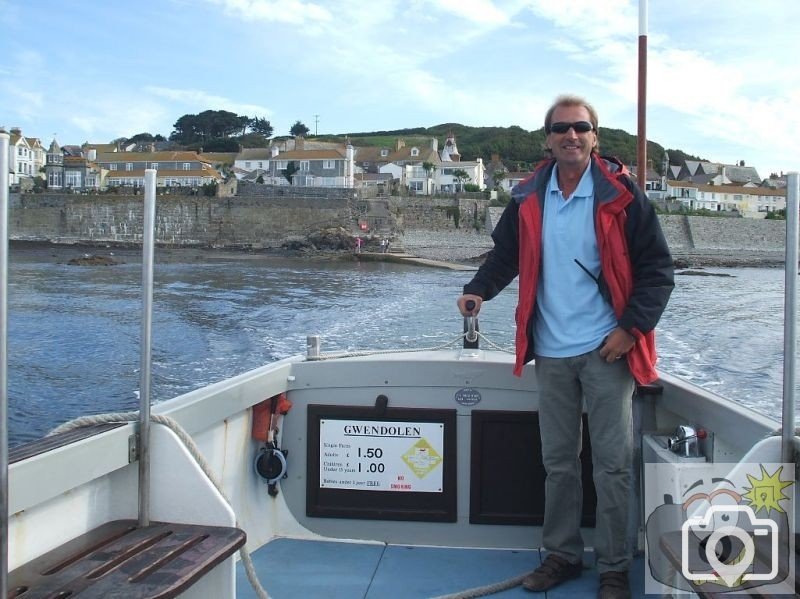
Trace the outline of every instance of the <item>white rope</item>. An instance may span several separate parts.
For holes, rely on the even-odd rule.
[[[439,596],[432,599],[471,599],[495,594],[521,585],[523,580],[532,573],[529,572],[503,581],[450,594]]]
[[[515,349],[513,346],[507,347],[502,347],[498,345],[492,341],[482,333],[478,332],[479,338],[486,342],[490,346],[494,349],[506,353],[515,354]]]
[[[317,357],[307,357],[306,361],[320,361],[352,357],[360,357],[374,355],[379,355],[393,353],[413,353],[431,351],[438,351],[450,348],[462,342],[467,333],[459,335],[448,341],[437,346],[420,348],[394,348],[379,350],[350,351],[326,353],[321,354]],[[506,353],[514,354],[514,349],[500,346],[481,333],[477,332],[478,336],[490,346],[494,349]]]
[[[192,438],[175,420],[168,416],[151,414],[151,421],[165,426],[172,430],[185,445],[204,473],[220,493],[227,503],[231,504],[215,474]],[[112,413],[80,417],[61,425],[50,432],[48,436],[73,430],[79,428],[101,424],[123,422],[138,422],[139,412]],[[242,545],[239,550],[240,556],[248,578],[259,599],[271,599],[259,581],[250,554],[245,545]],[[237,519],[236,526],[240,527]]]

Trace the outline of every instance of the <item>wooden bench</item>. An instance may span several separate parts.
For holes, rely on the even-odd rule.
[[[229,557],[246,542],[246,533],[238,528],[166,523],[155,523],[140,529],[135,520],[119,520],[107,523],[49,552],[11,572],[9,576],[9,599],[65,599],[77,596],[83,599],[140,599],[151,598],[168,599],[180,595],[212,569]]]

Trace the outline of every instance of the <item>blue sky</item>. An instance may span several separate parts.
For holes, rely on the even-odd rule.
[[[558,93],[578,93],[597,107],[601,125],[636,133],[638,0],[135,0],[0,0],[0,126],[23,128],[23,134],[49,142],[55,134],[60,144],[99,143],[145,131],[169,136],[178,117],[211,109],[267,118],[282,136],[297,119],[321,134],[385,130],[456,122],[472,126],[519,126],[529,130],[540,128],[547,108]],[[658,143],[716,161],[731,163],[744,160],[766,178],[772,171],[800,170],[800,35],[800,2],[793,0],[650,0],[648,32],[648,137]]]

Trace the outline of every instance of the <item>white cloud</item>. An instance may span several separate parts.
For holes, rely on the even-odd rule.
[[[482,26],[494,26],[507,24],[509,20],[509,15],[503,9],[498,7],[490,0],[440,0],[433,4],[444,11],[455,15],[463,19]]]
[[[184,106],[189,110],[199,111],[208,110],[226,110],[241,115],[267,117],[272,115],[273,111],[265,106],[236,101],[230,98],[209,93],[205,91],[196,89],[177,89],[154,86],[146,86],[145,91],[159,97],[165,98]]]
[[[248,21],[263,21],[283,23],[295,25],[314,25],[320,22],[326,22],[332,20],[332,14],[320,4],[298,0],[205,0],[213,4],[223,6],[226,12]]]

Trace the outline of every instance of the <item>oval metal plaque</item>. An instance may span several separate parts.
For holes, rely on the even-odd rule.
[[[482,398],[480,392],[472,388],[463,388],[456,391],[454,398],[457,403],[463,406],[473,406],[479,403]]]

